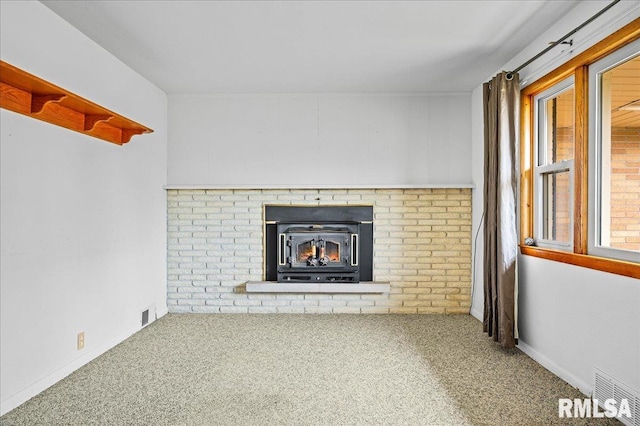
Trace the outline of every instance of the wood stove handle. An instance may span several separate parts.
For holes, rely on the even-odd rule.
[[[358,266],[359,256],[358,238],[358,234],[351,234],[351,266]]]
[[[282,233],[280,235],[279,233],[278,244],[278,265],[283,267],[286,263],[285,249],[286,245],[286,235]]]

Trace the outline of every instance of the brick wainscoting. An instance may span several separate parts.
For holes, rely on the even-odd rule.
[[[471,285],[471,189],[440,189],[253,190],[168,189],[168,303],[170,312],[251,313],[468,313],[470,304]],[[265,204],[335,205],[340,204],[374,205],[374,280],[391,282],[391,292],[386,294],[246,294],[245,282],[263,280],[263,208]]]

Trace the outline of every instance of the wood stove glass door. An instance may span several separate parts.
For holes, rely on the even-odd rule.
[[[288,262],[292,268],[299,267],[339,267],[351,265],[350,253],[348,249],[350,238],[350,234],[346,233],[328,233],[316,234],[300,233],[302,234],[290,233],[287,245],[289,248]]]

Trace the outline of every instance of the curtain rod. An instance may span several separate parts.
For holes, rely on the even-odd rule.
[[[621,0],[614,0],[604,8],[587,20],[567,34],[558,40],[552,43],[545,49],[518,67],[508,74],[514,74],[521,70],[545,54],[553,48],[560,44],[564,44],[565,40],[590,23],[596,19],[620,1]],[[571,42],[567,44],[572,44],[572,40]]]

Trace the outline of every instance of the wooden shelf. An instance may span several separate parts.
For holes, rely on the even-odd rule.
[[[26,72],[3,61],[0,61],[0,107],[9,110],[97,138],[120,145],[128,143],[134,135],[153,132],[153,130],[124,117],[55,85]]]
[[[246,283],[246,293],[330,293],[334,294],[347,293],[363,294],[370,293],[388,293],[390,290],[390,283],[382,282],[337,283],[281,283],[269,281],[255,281]]]

